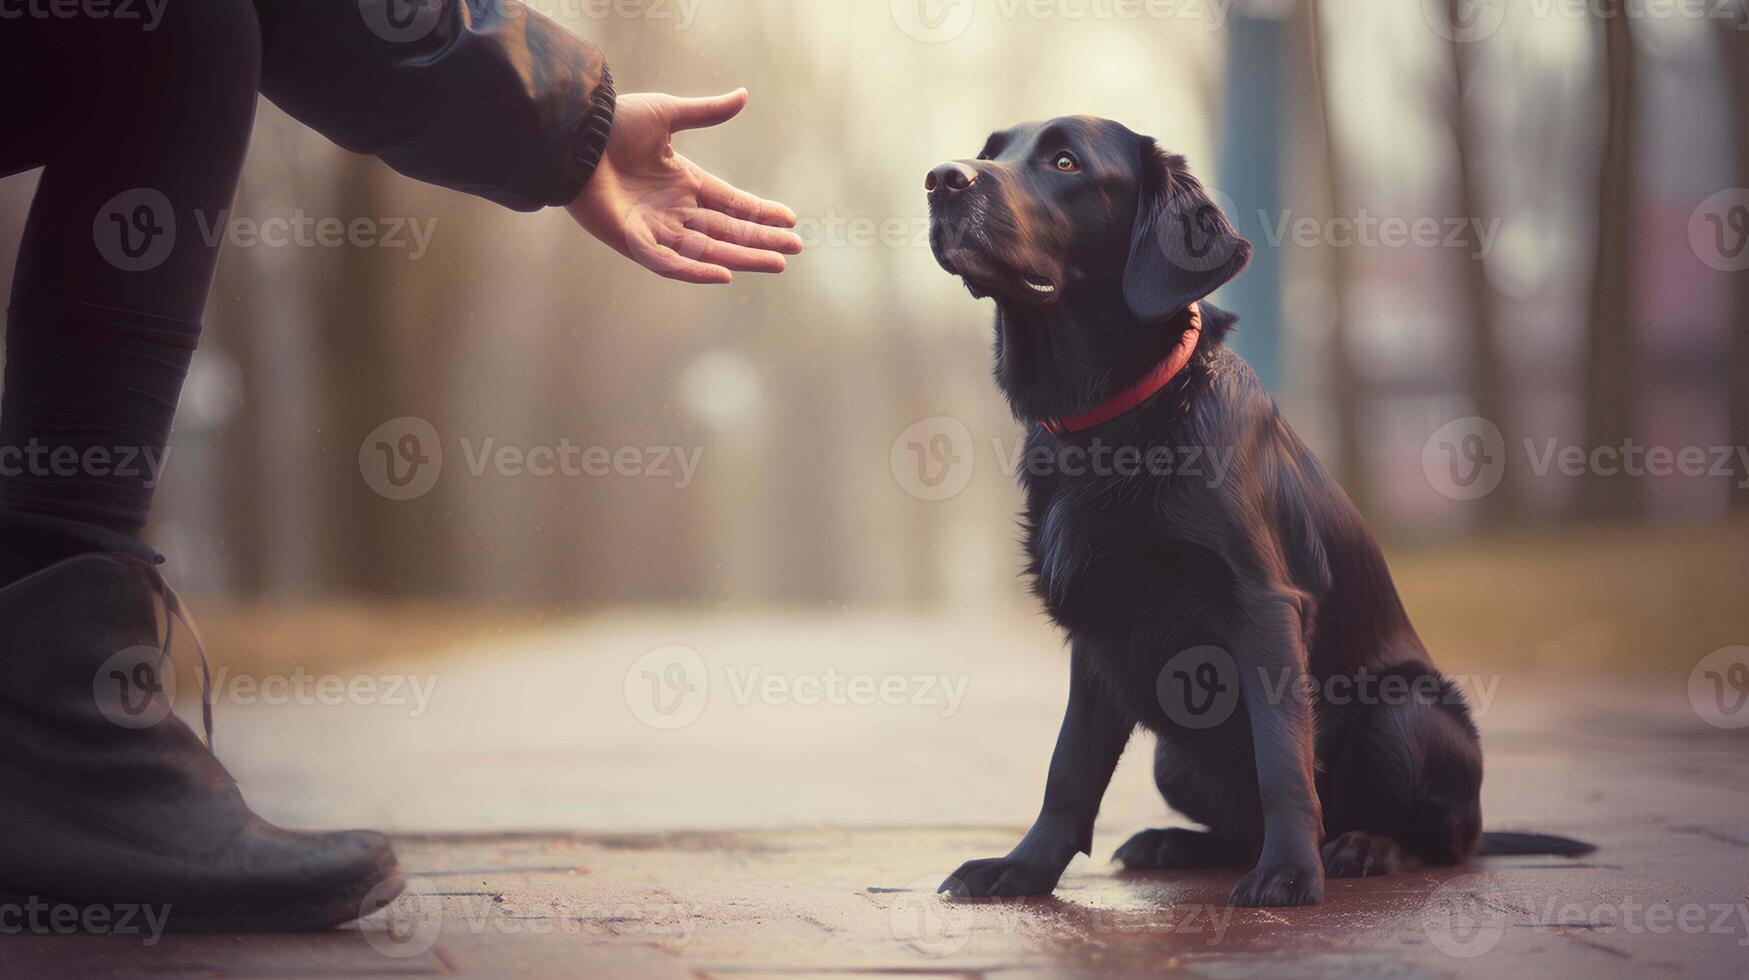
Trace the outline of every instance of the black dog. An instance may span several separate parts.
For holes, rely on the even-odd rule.
[[[1481,834],[1482,756],[1462,694],[1437,672],[1408,619],[1376,542],[1349,500],[1284,421],[1251,369],[1222,343],[1237,318],[1201,300],[1246,267],[1251,250],[1179,158],[1113,121],[1072,116],[995,133],[976,160],[940,164],[927,177],[934,256],[977,295],[996,298],[996,379],[1028,433],[1024,469],[1026,545],[1035,592],[1071,640],[1071,691],[1038,819],[1009,856],[965,863],[942,889],[969,896],[1048,894],[1076,851],[1089,853],[1095,815],[1120,754],[1137,724],[1157,734],[1156,782],[1169,805],[1209,829],[1145,830],[1115,855],[1129,868],[1247,867],[1230,900],[1249,907],[1319,903],[1325,878],[1385,874],[1405,860],[1450,865],[1478,852],[1585,854],[1589,844],[1538,835]]]

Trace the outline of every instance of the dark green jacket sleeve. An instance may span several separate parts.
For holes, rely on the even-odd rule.
[[[613,118],[615,92],[601,50],[515,0],[254,0],[263,30],[263,93],[286,112],[348,150],[377,156],[402,173],[420,180],[479,195],[519,211],[564,204],[576,197],[602,157]]]

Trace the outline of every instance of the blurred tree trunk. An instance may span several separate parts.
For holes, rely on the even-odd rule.
[[[1349,250],[1328,245],[1330,286],[1329,387],[1336,432],[1335,477],[1362,514],[1372,516],[1374,501],[1364,449],[1365,391],[1351,351],[1348,317],[1352,270]],[[1304,11],[1308,43],[1305,61],[1313,76],[1327,205],[1332,216],[1350,215],[1345,170],[1335,128],[1328,57],[1323,41],[1323,3],[1319,0],[1309,0]]]
[[[1606,110],[1599,171],[1595,261],[1590,291],[1589,334],[1585,379],[1586,439],[1587,447],[1620,446],[1632,435],[1637,391],[1634,360],[1633,289],[1637,125],[1635,99],[1635,61],[1631,24],[1621,0],[1602,0]],[[1632,515],[1638,506],[1638,491],[1634,479],[1621,473],[1606,475],[1589,472],[1581,485],[1578,506],[1581,518],[1616,519]]]
[[[1732,446],[1749,446],[1749,270],[1728,275],[1731,294],[1728,308],[1727,337],[1729,348],[1727,387],[1730,403],[1730,434]],[[1734,147],[1734,187],[1749,188],[1749,34],[1738,24],[1721,21],[1718,30],[1721,64],[1727,88]],[[1749,512],[1749,489],[1733,485],[1731,502],[1733,510]]]
[[[1472,331],[1472,385],[1477,414],[1500,428],[1508,450],[1517,444],[1499,335],[1497,311],[1476,225],[1487,213],[1476,164],[1475,129],[1466,95],[1475,74],[1474,58],[1477,46],[1474,42],[1451,41],[1450,50],[1453,84],[1447,109],[1454,154],[1458,216],[1465,220],[1465,239],[1460,256],[1462,262],[1464,309]],[[1484,524],[1496,527],[1512,524],[1521,517],[1521,497],[1517,466],[1504,466],[1499,486],[1479,503]],[[1462,8],[1471,0],[1447,0],[1452,24],[1461,23]]]
[[[266,465],[260,454],[273,444],[260,401],[250,387],[250,381],[271,368],[261,363],[260,336],[265,326],[261,312],[260,270],[253,250],[228,247],[221,252],[209,303],[210,319],[218,329],[220,346],[228,352],[238,367],[235,413],[218,436],[222,485],[220,524],[224,555],[230,571],[232,590],[241,595],[259,595],[268,584],[269,534],[262,480]],[[250,205],[250,189],[246,183],[235,196],[234,212],[257,213]]]
[[[402,251],[369,250],[378,256],[385,280],[378,288],[387,293],[387,318],[363,326],[381,334],[394,374],[384,380],[405,402],[382,406],[382,420],[411,412],[432,421],[441,435],[457,420],[453,398],[468,382],[463,346],[470,300],[487,288],[482,280],[496,271],[481,259],[480,244],[492,241],[484,203],[458,198],[445,204],[436,188],[399,187],[395,212],[432,223],[433,235],[428,251],[416,261]],[[447,595],[463,590],[458,557],[466,550],[457,515],[464,511],[469,491],[464,480],[456,478],[466,460],[444,458],[444,478],[416,502],[394,505],[395,516],[407,522],[398,526],[392,561],[399,591]],[[567,338],[556,329],[542,340],[550,345],[540,362],[554,366],[581,363],[563,346]],[[557,584],[576,584],[576,575],[564,567],[540,569],[542,579]],[[547,404],[566,406],[567,391],[539,392]],[[581,555],[577,548],[564,551],[564,556]],[[562,515],[546,519],[555,527]]]
[[[1269,390],[1278,391],[1284,377],[1281,367],[1282,328],[1281,249],[1268,240],[1268,230],[1258,216],[1282,214],[1281,131],[1285,126],[1283,66],[1290,48],[1279,4],[1243,3],[1233,5],[1226,24],[1226,69],[1220,104],[1221,142],[1218,185],[1236,205],[1229,217],[1237,230],[1255,245],[1246,274],[1221,287],[1215,299],[1241,315],[1241,326],[1227,343],[1246,360]]]
[[[357,463],[360,442],[376,425],[409,412],[395,409],[394,386],[399,373],[394,362],[392,336],[386,325],[393,306],[381,250],[349,246],[332,250],[313,328],[313,355],[324,405],[321,427],[322,458],[327,472],[319,485],[327,489],[324,553],[330,582],[346,592],[399,592],[395,561],[397,538],[394,527],[416,503],[383,500],[365,483]],[[382,184],[388,170],[373,158],[347,153],[339,166],[333,213],[343,220],[381,214]]]

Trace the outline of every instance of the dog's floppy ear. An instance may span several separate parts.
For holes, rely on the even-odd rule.
[[[1167,154],[1150,138],[1141,143],[1142,184],[1123,281],[1123,296],[1132,314],[1146,322],[1159,322],[1187,308],[1239,274],[1249,262],[1253,246],[1240,236],[1197,179],[1190,175],[1182,157]]]

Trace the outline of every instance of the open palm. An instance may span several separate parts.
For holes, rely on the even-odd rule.
[[[652,271],[669,278],[692,283],[729,283],[736,271],[778,273],[786,268],[784,255],[801,252],[802,242],[792,231],[797,217],[788,207],[741,191],[707,172],[673,150],[672,137],[675,132],[718,125],[736,116],[747,103],[748,93],[744,89],[711,98],[680,98],[663,94],[632,94],[619,97],[607,147],[599,166],[567,211],[592,235]]]

